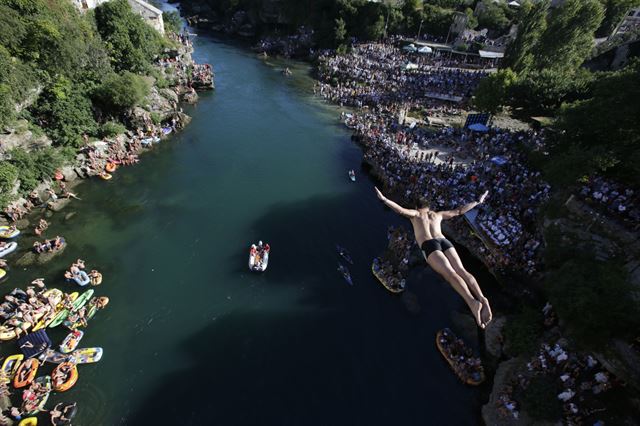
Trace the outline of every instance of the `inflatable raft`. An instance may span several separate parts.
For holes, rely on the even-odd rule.
[[[58,325],[62,324],[69,314],[69,310],[62,306],[55,316],[53,318],[48,325],[49,328],[53,328],[58,326]],[[74,303],[77,299],[79,295],[78,291],[69,295],[70,300]]]
[[[31,358],[24,362],[20,366],[16,372],[13,383],[15,388],[21,388],[27,386],[33,382],[37,373],[40,364],[37,359]]]
[[[36,401],[25,400],[22,405],[23,411],[28,415],[32,416],[43,410],[51,392],[51,380],[50,376],[38,377],[36,382],[49,391],[43,393]]]
[[[449,356],[446,348],[440,340],[448,340],[453,341],[457,340],[457,336],[449,329],[444,329],[437,332],[436,337],[436,344],[439,351],[452,369],[460,379],[460,380],[469,385],[476,386],[484,382],[485,378],[484,370],[482,366],[478,366],[478,371],[468,375],[464,374],[461,368],[458,364],[458,361]]]
[[[75,330],[67,335],[60,346],[60,350],[63,354],[67,354],[73,352],[77,347],[82,338],[83,338],[84,332],[80,330]]]
[[[14,378],[16,373],[19,368],[21,363],[24,358],[24,354],[16,354],[10,356],[5,359],[3,363],[1,368],[2,380],[6,383],[10,383]]]
[[[63,392],[68,390],[75,385],[78,379],[78,370],[76,365],[70,362],[63,362],[56,367],[53,371],[52,375],[53,379],[53,389],[59,392]],[[55,378],[57,374],[64,370],[62,369],[68,369],[68,371],[64,377],[60,379]]]
[[[2,248],[0,250],[0,258],[2,258],[11,253],[15,251],[17,247],[17,243],[15,242],[10,242]]]
[[[7,239],[11,239],[16,237],[20,234],[20,230],[16,229],[13,229],[9,226],[0,226],[0,238]]]
[[[74,403],[58,403],[53,409],[62,413],[62,416],[54,417],[52,416],[50,419],[52,424],[55,426],[69,425],[75,416],[77,412],[77,405],[74,401]]]
[[[264,272],[268,267],[270,247],[266,243],[266,245],[262,247],[259,245],[251,245],[248,265],[250,270],[256,272]]]
[[[91,280],[87,273],[85,271],[81,270],[78,273],[73,276],[72,280],[77,284],[82,287],[86,286],[86,285],[90,284]]]
[[[74,351],[72,357],[76,364],[80,364],[95,363],[100,361],[103,355],[103,349],[99,347],[92,348],[86,348]]]

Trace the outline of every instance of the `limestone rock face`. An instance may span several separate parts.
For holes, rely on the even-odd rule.
[[[486,328],[485,333],[485,346],[488,353],[497,358],[499,358],[502,356],[504,339],[503,334],[503,330],[506,323],[506,317],[499,317],[493,319]]]
[[[36,135],[28,128],[28,124],[26,120],[18,120],[11,126],[4,129],[0,129],[0,159],[3,159],[7,152],[16,148],[22,148],[26,150],[31,150],[44,147],[51,146],[52,142],[46,135]]]

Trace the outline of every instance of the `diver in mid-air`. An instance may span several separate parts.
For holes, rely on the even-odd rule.
[[[409,219],[412,224],[416,241],[421,249],[428,264],[447,281],[464,300],[471,311],[479,327],[484,329],[492,319],[492,314],[488,299],[483,294],[474,276],[465,269],[453,244],[441,232],[441,222],[466,213],[485,201],[488,191],[481,195],[478,201],[467,204],[457,209],[444,211],[434,211],[426,207],[415,209],[407,209],[388,199],[375,187],[378,198],[395,212]]]

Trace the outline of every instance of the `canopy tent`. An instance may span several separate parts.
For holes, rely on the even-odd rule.
[[[427,46],[423,46],[418,49],[417,52],[423,54],[428,54],[433,53],[433,49],[431,47]]]
[[[45,331],[42,329],[35,332],[26,335],[19,339],[17,343],[20,349],[26,358],[31,358],[37,356],[43,352],[50,347],[52,343]]]
[[[469,126],[468,125],[468,129],[478,132],[488,132],[489,128],[486,126],[480,123],[476,123]]]
[[[479,50],[478,52],[480,57],[482,58],[491,59],[499,59],[504,58],[504,52],[497,52],[493,51]]]
[[[491,157],[491,162],[492,162],[497,165],[501,166],[507,164],[508,162],[508,161],[505,157],[501,156],[496,156],[492,158]]]

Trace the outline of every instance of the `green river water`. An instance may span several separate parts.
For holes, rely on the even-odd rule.
[[[194,121],[181,133],[162,142],[137,166],[119,170],[111,182],[93,181],[77,187],[81,200],[54,216],[47,236],[64,235],[70,243],[65,252],[44,267],[14,268],[2,286],[6,292],[39,276],[45,276],[49,285],[72,291],[75,285],[63,282],[62,271],[79,256],[106,276],[96,295],[108,295],[112,303],[90,323],[81,346],[102,346],[106,352],[100,364],[80,366],[80,380],[68,393],[53,395],[48,406],[58,401],[78,401],[80,409],[75,425],[460,425],[477,423],[480,401],[479,392],[460,383],[434,347],[435,331],[452,325],[451,312],[465,310],[456,294],[426,267],[413,272],[408,284],[421,306],[420,314],[410,314],[402,300],[383,289],[370,272],[371,260],[386,246],[386,227],[402,222],[376,200],[371,182],[360,169],[361,153],[337,121],[336,111],[326,108],[310,93],[305,67],[297,66],[294,78],[283,78],[277,66],[270,66],[245,49],[203,35],[195,38],[195,60],[213,64],[216,71],[216,92],[202,94],[198,105],[185,109]],[[268,271],[260,276],[247,270],[248,245],[262,238],[273,246]],[[342,244],[352,252],[354,287],[349,287],[336,270],[335,243]],[[57,345],[65,335],[61,328],[48,333]],[[34,238],[27,234],[18,239],[24,252]],[[2,344],[2,355],[18,350],[14,342]],[[358,182],[348,182],[347,169],[357,169]],[[41,372],[50,373],[49,364]]]

